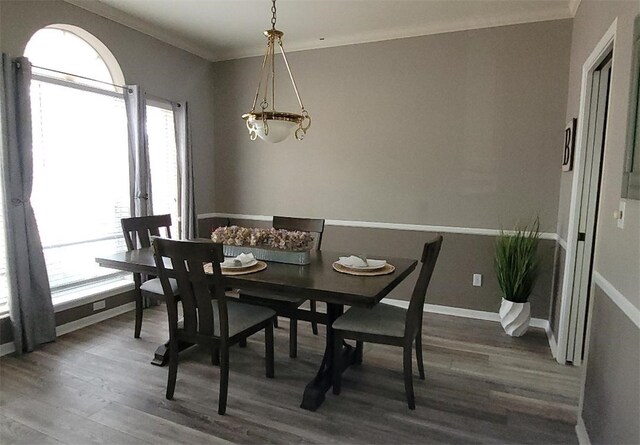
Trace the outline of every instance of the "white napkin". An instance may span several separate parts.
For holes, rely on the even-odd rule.
[[[234,258],[229,258],[225,259],[225,261],[221,263],[221,267],[241,267],[246,266],[256,261],[255,256],[251,253],[246,254],[242,253]]]
[[[367,259],[365,260],[355,255],[352,255],[348,257],[339,257],[338,263],[346,267],[355,268],[378,268],[382,267],[386,264],[386,260]]]

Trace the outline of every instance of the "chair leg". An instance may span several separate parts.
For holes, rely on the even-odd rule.
[[[278,325],[278,317],[276,316],[274,320],[274,324],[273,322],[275,328],[276,328],[280,327]]]
[[[221,365],[220,364],[220,353],[219,348],[215,347],[212,350],[211,361],[212,365],[217,366]]]
[[[289,345],[289,355],[292,359],[297,357],[297,332],[298,320],[295,318],[290,318],[290,322]]]
[[[229,352],[228,345],[223,345],[220,350],[220,379],[219,402],[219,407],[218,412],[220,415],[224,415],[226,411],[227,398],[228,392],[229,368]]]
[[[266,366],[266,378],[274,378],[274,342],[273,321],[269,321],[265,328],[265,344]]]
[[[244,348],[247,346],[247,338],[245,337],[240,339],[238,345],[239,343],[239,347]]]
[[[317,311],[317,302],[314,300],[310,300],[310,312],[314,315]],[[318,335],[318,327],[317,322],[313,322],[311,323],[312,327],[312,331],[314,335]]]
[[[355,356],[355,363],[358,364],[362,364],[363,358],[363,342],[361,341],[356,341]]]
[[[143,315],[143,298],[139,290],[138,290],[135,303],[136,308],[135,309],[135,321],[134,338],[140,338],[142,321]]]
[[[413,388],[412,373],[412,343],[404,346],[403,349],[403,362],[404,380],[406,396],[409,408],[409,409],[414,410],[415,408],[415,400]]]
[[[420,330],[417,335],[415,340],[416,354],[416,358],[420,379],[425,380],[425,376],[423,359],[423,355],[421,339],[422,334]]]
[[[166,398],[170,400],[173,399],[177,376],[178,360],[178,341],[174,339],[170,339],[169,346],[169,366],[167,386],[166,394]]]
[[[338,396],[341,392],[341,386],[342,352],[343,340],[336,330],[334,331],[333,352],[333,361],[332,378],[333,394]]]

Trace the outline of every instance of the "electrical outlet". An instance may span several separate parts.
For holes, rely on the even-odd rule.
[[[482,286],[482,274],[473,274],[473,286],[478,287]]]
[[[101,310],[106,308],[106,304],[105,300],[99,300],[101,301],[94,302],[93,305],[93,311],[96,311]]]

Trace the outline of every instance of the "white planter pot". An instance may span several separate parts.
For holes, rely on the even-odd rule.
[[[506,300],[503,297],[499,312],[502,327],[508,335],[516,337],[522,336],[527,330],[529,326],[531,316],[530,311],[530,303],[516,303]]]

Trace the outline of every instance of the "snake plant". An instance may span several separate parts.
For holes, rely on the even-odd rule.
[[[537,217],[534,222],[522,228],[517,227],[514,231],[507,233],[502,229],[496,241],[495,266],[498,282],[504,299],[517,303],[526,303],[531,293],[538,273],[538,257],[537,253],[540,236],[539,221]]]

